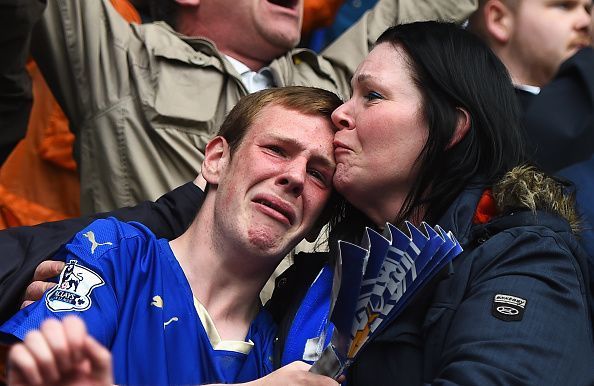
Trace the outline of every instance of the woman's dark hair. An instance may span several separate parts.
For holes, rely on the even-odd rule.
[[[418,175],[399,213],[395,214],[392,222],[399,227],[406,219],[418,219],[420,210],[425,210],[423,220],[435,223],[466,186],[479,180],[483,184],[492,184],[513,167],[524,161],[523,141],[520,129],[519,111],[513,86],[506,68],[492,51],[473,34],[452,23],[428,21],[400,25],[389,28],[377,40],[376,44],[387,43],[403,49],[406,54],[412,77],[423,97],[422,113],[428,128],[428,140],[417,161],[419,168]],[[374,226],[360,211],[350,207],[345,209],[345,217],[334,224],[332,240],[339,238],[357,241],[361,237],[364,226]],[[449,147],[461,113],[461,109],[466,110],[470,119],[470,127],[463,139],[453,146]]]

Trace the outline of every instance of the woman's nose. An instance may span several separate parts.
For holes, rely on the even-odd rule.
[[[334,124],[339,130],[348,129],[353,129],[354,127],[353,120],[348,112],[348,102],[339,107],[333,111],[332,116],[332,120]]]

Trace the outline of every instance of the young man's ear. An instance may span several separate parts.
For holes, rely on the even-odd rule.
[[[457,109],[458,115],[458,119],[455,131],[447,147],[448,149],[454,146],[462,140],[468,132],[471,123],[471,119],[469,113],[464,109],[459,107],[455,109]]]
[[[225,170],[229,163],[230,159],[230,149],[226,140],[220,136],[216,136],[207,145],[205,149],[205,157],[202,166],[201,174],[208,184],[217,185],[223,175]]]
[[[485,28],[488,34],[493,40],[499,44],[506,44],[512,36],[514,25],[514,13],[509,7],[500,0],[488,0],[482,10],[484,14]]]

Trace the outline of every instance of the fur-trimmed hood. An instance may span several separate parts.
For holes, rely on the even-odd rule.
[[[493,186],[493,196],[500,214],[527,208],[533,212],[540,210],[556,214],[569,222],[573,233],[578,233],[580,229],[580,221],[575,206],[575,200],[574,195],[568,192],[567,186],[555,178],[551,177],[532,166],[522,165],[514,168],[506,174],[498,183]]]

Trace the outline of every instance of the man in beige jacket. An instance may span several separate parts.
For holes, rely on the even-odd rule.
[[[85,214],[134,204],[142,200],[155,198],[174,187],[192,179],[200,168],[204,147],[226,114],[241,97],[254,90],[289,85],[317,86],[334,92],[346,98],[350,93],[350,77],[377,36],[387,27],[397,22],[425,19],[462,19],[475,8],[477,0],[413,0],[382,0],[351,29],[320,55],[306,49],[296,49],[302,18],[302,0],[161,0],[153,4],[168,6],[167,19],[172,26],[159,22],[137,26],[126,23],[112,8],[108,1],[51,0],[32,39],[33,53],[52,89],[65,110],[77,139],[75,151],[81,178],[81,210]],[[26,0],[33,5],[42,0]]]

